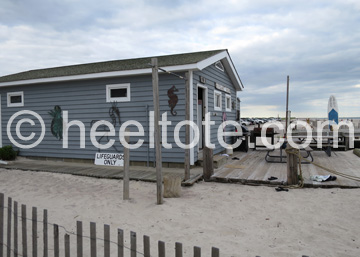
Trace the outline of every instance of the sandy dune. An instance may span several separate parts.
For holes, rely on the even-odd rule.
[[[110,224],[112,231],[112,240],[116,241],[116,228],[124,229],[128,245],[128,235],[131,230],[138,233],[139,250],[141,250],[142,235],[149,235],[152,243],[152,255],[156,256],[157,239],[166,242],[168,256],[174,256],[174,244],[181,241],[184,245],[185,256],[192,256],[192,247],[196,245],[202,247],[202,256],[209,256],[211,246],[219,247],[221,256],[319,256],[360,256],[360,241],[359,237],[360,221],[360,190],[328,189],[303,189],[286,192],[276,192],[273,188],[262,186],[255,187],[236,184],[199,183],[189,188],[182,188],[183,197],[175,199],[165,199],[165,203],[160,206],[156,205],[156,187],[155,183],[131,182],[130,187],[131,201],[122,201],[122,180],[109,180],[48,173],[10,170],[0,169],[1,192],[19,202],[31,206],[36,206],[40,209],[47,208],[49,213],[49,222],[63,225],[70,231],[75,232],[76,220],[84,221],[84,230],[88,230],[90,220],[98,223],[98,236],[102,238],[102,224]],[[98,249],[100,257],[102,252],[101,244]],[[72,245],[73,256],[76,246]]]

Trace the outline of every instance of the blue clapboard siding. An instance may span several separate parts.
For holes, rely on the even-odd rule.
[[[221,111],[214,111],[214,95],[215,83],[225,86],[231,90],[231,102],[236,101],[236,91],[226,71],[222,71],[216,68],[214,64],[201,71],[197,71],[193,73],[194,81],[194,121],[197,121],[197,85],[201,84],[199,79],[200,76],[206,78],[206,83],[201,85],[205,85],[208,89],[208,111],[211,112],[211,120],[215,121],[215,125],[211,126],[211,143],[215,144],[214,154],[221,152],[225,149],[219,144],[217,137],[217,131],[219,126],[223,121],[223,113],[226,113],[226,120],[236,120],[236,109],[231,108],[231,112],[226,112],[225,107],[225,97],[226,93],[222,91],[222,106]],[[234,126],[227,126],[225,131],[234,131]],[[227,143],[232,143],[231,139],[232,138],[228,137],[225,139]],[[195,156],[195,160],[197,160],[197,149],[196,147]]]
[[[117,103],[120,113],[121,124],[129,120],[135,120],[141,123],[145,132],[145,137],[131,137],[131,143],[135,142],[140,138],[146,142],[141,147],[130,151],[132,161],[154,161],[156,152],[152,148],[148,149],[149,134],[148,114],[145,109],[147,105],[149,110],[153,110],[152,83],[151,75],[137,76],[129,77],[83,80],[9,87],[0,88],[1,102],[2,139],[4,145],[12,144],[8,138],[6,131],[8,121],[13,114],[22,110],[30,110],[39,114],[44,121],[46,128],[45,137],[37,147],[30,149],[20,149],[20,155],[25,156],[92,159],[98,150],[93,145],[90,140],[91,121],[96,120],[105,120],[111,122],[109,115],[109,108],[113,105],[106,102],[106,85],[115,84],[130,83],[131,101]],[[167,142],[173,145],[172,149],[162,149],[162,162],[184,163],[184,150],[175,145],[174,132],[176,124],[185,119],[185,81],[167,74],[160,74],[160,114],[167,112],[168,120],[172,122],[168,127]],[[222,111],[214,111],[214,94],[215,82],[227,87],[231,90],[231,101],[236,103],[236,91],[227,73],[219,70],[213,64],[201,71],[194,71],[193,76],[193,121],[197,122],[197,87],[199,83],[199,76],[205,77],[208,90],[208,109],[211,113],[211,120],[215,121],[215,125],[211,127],[211,142],[215,144],[214,154],[224,150],[217,141],[217,130],[223,119],[223,112],[227,113],[227,120],[236,120],[236,108],[229,112],[225,112],[225,92],[222,92]],[[68,148],[64,150],[62,141],[55,138],[52,134],[50,129],[52,118],[48,113],[58,104],[63,111],[69,111],[69,122],[77,119],[85,125],[85,148],[80,148],[80,137],[79,128],[75,125],[69,127]],[[15,119],[11,128],[11,133],[15,140],[25,145],[29,145],[37,140],[40,134],[40,123],[26,114]],[[7,92],[24,91],[24,107],[7,107]],[[34,126],[24,122],[21,127],[21,134],[25,137],[35,133],[35,138],[24,143],[16,136],[15,127],[18,120],[27,117],[36,121]],[[177,95],[179,100],[175,109],[177,116],[171,116],[167,92],[174,84],[178,90]],[[123,151],[119,138],[119,123],[115,128],[115,137],[107,137],[116,141],[114,145],[119,152]],[[180,140],[185,144],[185,126],[180,131]],[[116,150],[112,147],[101,152],[116,152]],[[195,163],[198,158],[197,146],[195,151]],[[100,143],[104,144],[108,141],[104,137]],[[128,127],[133,131],[137,131],[136,127]],[[229,126],[226,131],[232,131],[233,127]],[[232,143],[230,138],[226,138],[227,143]]]
[[[90,125],[92,120],[106,120],[110,122],[109,111],[111,104],[106,102],[106,85],[115,84],[130,83],[131,101],[117,103],[120,113],[121,123],[130,120],[136,120],[143,125],[145,132],[145,137],[140,137],[148,142],[149,125],[147,119],[146,105],[150,106],[148,110],[153,110],[152,85],[151,75],[105,79],[98,79],[39,84],[0,88],[1,97],[2,131],[3,145],[11,144],[6,133],[7,122],[15,112],[22,110],[30,110],[40,114],[46,126],[46,132],[43,141],[36,147],[32,149],[20,149],[20,156],[34,156],[68,158],[93,159],[97,150],[90,141]],[[173,149],[162,149],[162,161],[184,163],[184,150],[177,147],[174,142],[173,132],[176,124],[184,119],[185,113],[185,104],[184,93],[185,81],[170,75],[160,75],[160,113],[168,112],[168,120],[172,121],[172,125],[168,126],[168,142],[173,144]],[[58,104],[63,111],[69,111],[69,122],[77,119],[85,125],[85,148],[80,148],[80,134],[79,129],[76,125],[69,127],[69,146],[66,150],[62,146],[62,141],[55,138],[52,134],[50,129],[52,118],[48,113]],[[28,145],[36,141],[40,134],[40,124],[32,116],[23,115],[14,120],[11,130],[14,139],[23,144]],[[21,127],[21,134],[28,137],[32,132],[36,133],[35,139],[23,143],[16,135],[15,126],[18,120],[27,117],[35,120],[35,127],[25,122]],[[24,107],[7,107],[7,92],[24,91]],[[179,100],[175,108],[178,116],[171,116],[168,104],[167,92],[174,84],[177,88]],[[139,149],[131,150],[131,161],[146,161],[148,154],[148,144],[144,143]],[[123,151],[118,135],[120,126],[115,126],[116,136],[108,139],[114,139],[116,148],[121,152]],[[154,160],[154,149],[149,149],[149,162]],[[100,151],[107,152],[117,152],[112,148]],[[183,127],[180,139],[185,143]],[[139,137],[132,137],[130,142],[135,142]],[[136,127],[128,127],[133,131],[137,131]],[[101,141],[102,145],[108,141]]]

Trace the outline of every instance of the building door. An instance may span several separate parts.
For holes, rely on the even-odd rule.
[[[205,115],[207,111],[207,101],[208,103],[207,96],[207,90],[206,86],[200,85],[198,85],[197,100],[197,123],[199,130],[199,139],[198,150],[202,150],[204,146],[205,138],[204,128],[201,122],[205,119]]]
[[[197,113],[198,120],[197,125],[198,123],[199,131],[199,149],[202,149],[203,147],[203,130],[201,124],[202,124],[203,116],[203,101],[202,99],[198,99],[198,115]]]

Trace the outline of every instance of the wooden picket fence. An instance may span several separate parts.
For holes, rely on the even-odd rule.
[[[0,257],[6,256],[7,257],[30,256],[35,257],[39,256],[48,257],[50,252],[55,257],[60,257],[60,248],[64,251],[61,255],[67,257],[71,257],[70,245],[76,246],[76,256],[81,257],[85,256],[96,257],[97,255],[107,257],[114,256],[123,257],[127,256],[132,257],[141,256],[150,257],[150,236],[143,235],[143,250],[137,248],[137,236],[135,232],[130,232],[129,246],[124,245],[124,231],[121,229],[117,229],[117,241],[115,242],[110,240],[110,225],[104,225],[104,238],[98,238],[96,231],[96,223],[90,221],[90,236],[83,235],[83,223],[77,220],[76,229],[76,233],[67,231],[65,227],[54,224],[48,223],[48,214],[46,209],[43,210],[42,221],[38,221],[38,212],[36,207],[32,207],[32,212],[31,219],[27,217],[27,207],[23,203],[21,206],[21,214],[18,213],[18,202],[12,200],[12,198],[8,197],[7,207],[5,204],[4,194],[0,193]],[[158,241],[157,257],[165,257],[165,242]],[[183,257],[183,244],[177,242],[175,245],[175,257]],[[48,233],[49,226],[53,226],[52,249],[49,249],[49,240]],[[38,223],[42,223],[42,230],[43,240],[38,243]],[[194,246],[193,251],[193,257],[201,257],[201,248]],[[219,248],[212,247],[211,252],[211,257],[220,257]],[[83,239],[85,238],[90,239],[90,250],[85,252]],[[59,228],[64,229],[64,246],[60,247],[60,237]],[[103,254],[99,255],[97,249],[97,242],[102,240]],[[31,221],[31,236],[28,232],[28,221]],[[110,245],[112,244],[116,245],[116,249],[111,252]],[[71,244],[70,235],[77,240]],[[28,244],[31,244],[31,255],[28,251]],[[19,238],[19,231],[21,231],[21,244]],[[6,232],[6,243],[4,240],[4,232]],[[6,213],[5,209],[7,209],[7,219],[5,224]],[[39,248],[43,248],[41,252],[38,252]],[[21,226],[17,223],[21,221]]]

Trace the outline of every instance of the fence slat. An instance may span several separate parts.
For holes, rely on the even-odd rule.
[[[118,257],[124,257],[124,236],[123,231],[122,229],[118,229]]]
[[[0,257],[3,257],[3,253],[4,233],[4,194],[1,193],[0,196]]]
[[[48,216],[47,211],[45,208],[43,211],[43,257],[48,257]]]
[[[12,198],[8,197],[8,214],[7,231],[7,257],[11,257],[11,223],[12,217],[11,219],[12,213]]]
[[[158,256],[161,257],[165,257],[165,243],[162,241],[158,241]]]
[[[53,225],[54,239],[54,257],[59,257],[59,228],[57,224],[55,224]]]
[[[182,243],[176,242],[175,245],[175,257],[183,257]]]
[[[201,248],[196,246],[194,246],[194,257],[201,257]]]
[[[104,227],[104,257],[110,257],[110,226],[105,224]]]
[[[65,257],[70,257],[70,237],[67,233],[66,235],[65,233],[64,238],[65,253]]]
[[[143,237],[144,253],[144,257],[150,257],[150,237],[145,235]]]
[[[136,240],[136,233],[132,231],[130,233],[130,243],[131,253],[131,257],[136,257],[137,252],[135,251],[137,251]]]
[[[37,257],[37,209],[36,207],[32,207],[32,254],[33,257]]]
[[[95,257],[97,256],[96,247],[96,223],[92,222],[90,222],[90,243],[91,257]]]
[[[220,252],[218,248],[212,247],[212,252],[211,257],[219,257],[220,256]]]
[[[27,226],[26,209],[26,205],[22,204],[21,207],[21,211],[22,229],[22,250],[23,248],[22,255],[25,257],[27,257]]]
[[[77,221],[77,257],[83,257],[83,244],[82,227],[82,223],[81,221]]]
[[[18,255],[18,202],[16,201],[14,201],[14,257],[17,257]]]

